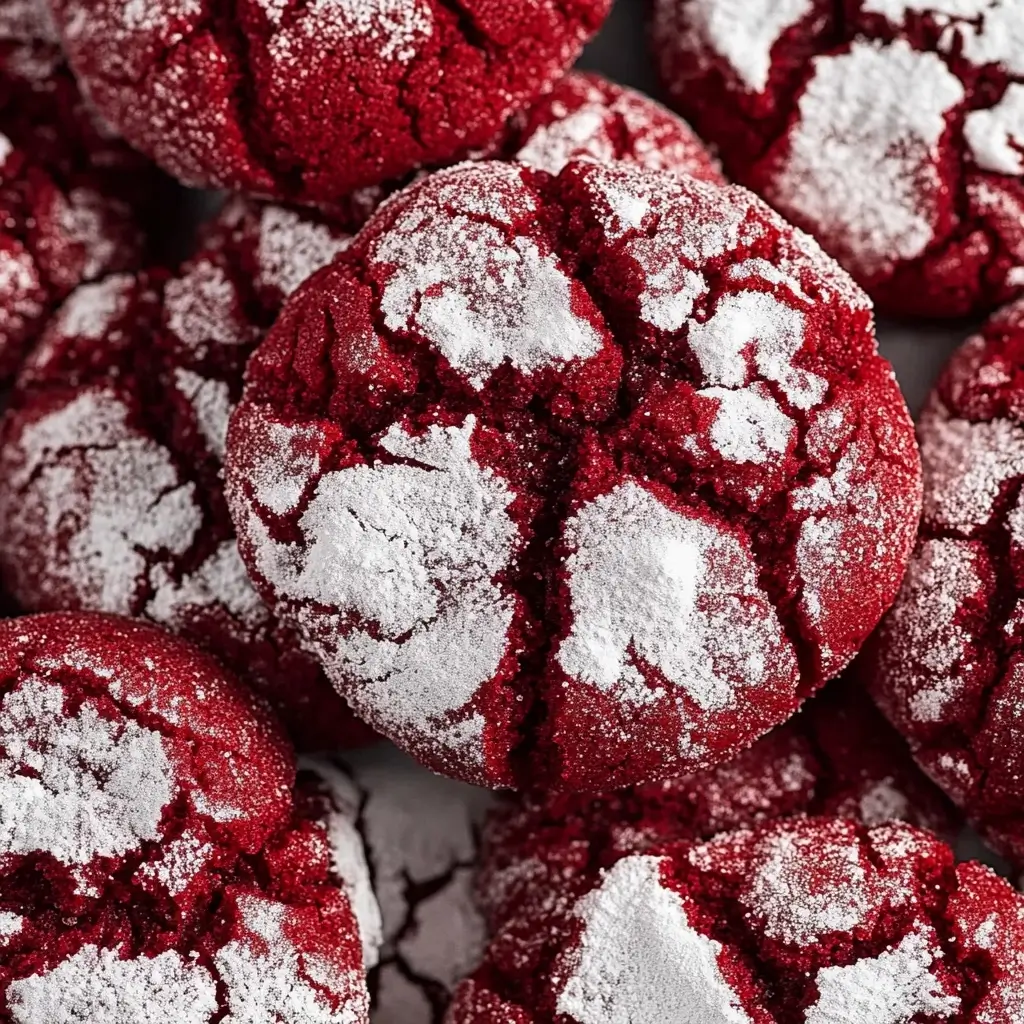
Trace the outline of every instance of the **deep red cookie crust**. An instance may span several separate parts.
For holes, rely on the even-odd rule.
[[[457,991],[448,1024],[607,1024],[611,1022],[687,1020],[731,1024],[1014,1024],[1024,1012],[1024,898],[988,869],[973,863],[954,865],[952,850],[927,833],[897,823],[870,828],[840,819],[799,819],[724,835],[704,845],[681,844],[619,860],[609,871],[580,877],[508,923],[492,943],[482,967]]]
[[[244,362],[289,292],[347,242],[348,235],[283,208],[235,202],[208,232],[207,245],[175,278],[159,273],[114,276],[76,291],[63,307],[26,366],[0,428],[0,460],[7,485],[0,497],[0,562],[9,591],[25,611],[84,609],[147,617],[209,649],[260,690],[282,717],[295,740],[306,750],[329,750],[369,741],[374,734],[353,716],[291,631],[276,620],[248,582],[222,495],[221,462],[227,417],[240,392]]]
[[[330,678],[361,715],[437,771],[490,785],[606,788],[705,767],[727,758],[793,712],[802,698],[843,667],[893,599],[919,514],[919,468],[909,419],[888,364],[877,356],[866,299],[840,270],[748,193],[626,167],[572,162],[557,178],[519,166],[481,162],[438,173],[385,204],[342,257],[299,289],[249,365],[246,390],[230,426],[225,481],[243,558],[261,591],[320,654]]]
[[[718,148],[729,176],[755,189],[789,219],[809,231],[852,272],[885,312],[946,317],[989,311],[1019,294],[1024,283],[1024,61],[1024,7],[1016,0],[798,0],[739,3],[735,0],[659,0],[652,35],[661,78],[675,106]]]
[[[492,143],[510,116],[545,92],[574,61],[586,39],[596,31],[608,10],[606,0],[563,0],[545,5],[525,0],[502,4],[475,2],[457,10],[435,0],[377,0],[372,4],[246,0],[235,5],[222,0],[147,0],[127,5],[118,0],[53,0],[71,64],[101,112],[131,142],[185,184],[233,188],[288,200],[330,203],[356,189],[400,178],[418,167],[450,162]]]
[[[1019,783],[1024,747],[1020,709],[1024,670],[1020,655],[1021,625],[1020,600],[1024,593],[1024,518],[1020,509],[1024,471],[1024,303],[1016,303],[994,317],[956,353],[942,375],[920,419],[918,430],[924,468],[925,496],[921,533],[901,594],[861,661],[863,678],[890,719],[908,737],[922,766],[966,811],[993,845],[1018,864],[1024,864],[1024,802]]]
[[[13,1024],[52,1024],[53,1020],[131,1024],[143,1019],[205,1024],[216,1019],[250,1020],[254,1004],[280,1021],[299,1022],[315,1008],[319,1020],[355,1024],[366,1019],[366,995],[357,933],[345,894],[329,879],[326,844],[292,817],[293,753],[276,724],[233,677],[201,651],[155,627],[95,614],[51,614],[0,622],[0,1018]]]
[[[960,823],[951,806],[916,766],[904,741],[873,706],[865,691],[850,680],[831,684],[789,720],[730,761],[711,770],[597,796],[530,794],[509,799],[490,815],[484,832],[476,885],[479,902],[493,931],[518,912],[535,895],[543,901],[554,883],[563,884],[579,872],[610,868],[620,858],[681,841],[700,842],[729,831],[795,815],[824,815],[850,818],[872,826],[899,819],[952,840]]]
[[[313,818],[321,822],[330,841],[339,877],[347,879],[350,898],[360,922],[367,955],[372,1024],[440,1024],[454,988],[480,961],[486,945],[486,927],[475,903],[472,884],[477,853],[479,826],[494,797],[487,791],[442,778],[416,764],[387,743],[337,759],[300,761],[299,785],[308,794]]]

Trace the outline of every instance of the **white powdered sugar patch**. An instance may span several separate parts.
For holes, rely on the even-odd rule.
[[[331,262],[335,256],[350,245],[351,237],[331,230],[326,225],[317,223],[295,211],[269,204],[261,212],[257,250],[258,272],[257,284],[277,290],[283,299],[288,297],[311,275]]]
[[[976,162],[982,169],[1009,175],[1019,175],[1024,173],[1024,85],[1012,82],[999,102],[989,109],[975,110],[967,114],[964,125],[964,135]]]
[[[0,949],[6,943],[21,932],[25,923],[25,918],[18,914],[4,911],[0,911]]]
[[[214,954],[214,962],[226,989],[228,1012],[223,1024],[278,1024],[281,1020],[293,1024],[358,1024],[365,1019],[368,999],[361,970],[340,968],[320,955],[301,953],[284,930],[289,909],[282,904],[254,895],[246,895],[238,901],[245,926],[253,936],[231,941]],[[327,995],[339,999],[337,1009],[332,1007]]]
[[[767,464],[774,456],[783,455],[787,450],[796,430],[795,422],[783,412],[767,390],[756,386],[734,390],[718,387],[703,389],[698,394],[718,401],[719,407],[711,429],[711,443],[724,459],[737,463]]]
[[[848,53],[814,58],[814,73],[799,101],[799,119],[791,133],[789,155],[768,188],[768,199],[814,226],[817,232],[836,240],[862,273],[871,274],[886,270],[893,262],[920,256],[933,238],[936,203],[943,184],[936,164],[947,115],[964,99],[963,86],[936,54],[913,50],[903,39],[886,45],[855,41]]]
[[[73,271],[67,272],[55,266],[51,272],[60,285],[68,288],[76,286],[80,281],[97,278],[109,268],[117,254],[119,244],[113,231],[113,226],[118,214],[127,214],[127,207],[109,196],[104,197],[88,187],[77,187],[70,190],[66,197],[60,193],[54,193],[52,215],[63,237],[63,243],[80,247],[81,261]]]
[[[121,958],[117,951],[87,945],[52,969],[12,982],[8,988],[7,1001],[13,1024],[131,1024],[150,1021],[174,1022],[178,1024],[208,1024],[218,1010],[215,983],[208,970],[171,950],[154,957]]]
[[[725,295],[719,300],[712,315],[703,322],[690,321],[687,343],[697,360],[706,383],[727,388],[742,388],[753,371],[780,386],[790,403],[799,409],[809,409],[820,403],[827,392],[828,384],[824,378],[794,365],[793,359],[803,346],[805,333],[805,314],[765,292],[745,290]]]
[[[860,797],[858,803],[858,818],[869,826],[880,825],[892,821],[908,820],[913,809],[906,794],[898,789],[893,778],[888,777],[872,784]]]
[[[196,570],[177,579],[161,565],[154,566],[150,576],[153,594],[145,610],[146,616],[176,631],[184,631],[188,628],[190,617],[197,612],[214,607],[224,608],[248,630],[258,629],[269,621],[269,611],[250,581],[234,540],[222,542]]]
[[[946,1020],[957,1014],[960,1008],[960,998],[944,992],[941,980],[932,973],[932,968],[944,955],[933,929],[924,927],[905,936],[898,945],[873,958],[864,958],[846,966],[831,966],[819,970],[815,979],[819,995],[817,1001],[808,1008],[804,1019],[807,1024],[901,1024],[926,1014],[930,1020]]]
[[[7,159],[14,150],[14,146],[8,137],[0,132],[0,166],[1,168]]]
[[[751,1024],[738,994],[731,989],[718,962],[723,946],[691,926],[683,897],[661,884],[661,858],[635,855],[618,861],[605,876],[600,886],[577,904],[574,913],[584,924],[578,950],[573,953],[557,1002],[557,1012],[580,1024],[652,1024],[670,1021],[698,1024]]]
[[[768,83],[771,66],[771,53],[775,44],[787,30],[812,13],[812,0],[696,0],[687,12],[691,37],[688,48],[702,49],[706,46],[725,59],[748,89],[755,92],[762,92]]]
[[[600,163],[615,160],[617,155],[608,128],[611,112],[608,106],[597,99],[537,129],[515,156],[518,161],[557,175],[571,159],[588,158]]]
[[[922,542],[910,565],[900,593],[885,626],[886,634],[894,648],[885,665],[888,687],[904,692],[909,712],[916,721],[937,723],[944,720],[947,708],[964,692],[965,679],[975,664],[972,640],[955,621],[965,602],[981,589],[981,564],[984,556],[979,546],[963,541],[933,539]]]
[[[882,14],[895,24],[903,24],[908,14],[929,14],[944,28],[940,45],[944,51],[960,53],[977,66],[999,64],[1012,74],[1024,74],[1024,20],[1017,0],[867,0],[862,7],[865,12]]]
[[[181,555],[189,548],[202,524],[202,514],[196,502],[194,484],[181,484],[168,451],[134,431],[127,421],[127,410],[119,398],[109,391],[83,391],[66,405],[26,426],[17,440],[25,461],[10,482],[24,495],[20,505],[10,511],[17,531],[27,538],[43,534],[55,539],[74,523],[47,568],[52,577],[75,591],[84,607],[131,615],[136,593],[149,568],[145,552]]]
[[[242,346],[253,340],[251,331],[240,328],[240,298],[236,288],[223,269],[205,258],[196,261],[181,274],[167,283],[164,293],[164,308],[167,327],[182,342],[200,358],[207,353],[211,345]]]
[[[844,843],[841,835],[824,845],[818,832],[805,835],[794,829],[765,837],[760,844],[748,889],[741,896],[742,903],[760,921],[766,936],[801,946],[810,945],[830,933],[847,932],[864,923],[881,902],[882,887],[872,885],[861,861],[861,852],[851,832]]]
[[[44,307],[36,296],[42,289],[41,281],[32,255],[21,247],[10,248],[0,248],[0,295],[4,299],[0,305],[0,331],[14,331],[19,330],[24,322],[43,315]]]
[[[377,965],[384,938],[380,906],[375,895],[364,843],[358,827],[363,796],[352,779],[327,762],[320,760],[301,760],[298,768],[315,774],[326,792],[328,804],[321,819],[327,835],[332,871],[342,882],[358,924],[362,941],[364,964],[368,970]]]
[[[413,202],[386,234],[372,245],[372,261],[390,269],[379,302],[387,328],[422,336],[478,390],[484,387],[495,370],[506,362],[525,374],[597,355],[604,343],[600,332],[575,310],[572,283],[553,253],[543,252],[534,240],[520,234],[511,239],[498,226],[480,219],[468,202],[459,202],[455,210],[438,212],[432,193],[430,202]],[[535,204],[518,177],[518,192],[512,192],[511,200],[530,212]],[[495,203],[494,215],[503,214],[500,198]],[[513,190],[505,173],[500,183]]]
[[[373,625],[368,628],[354,623],[336,628],[330,618],[306,620],[308,639],[320,652],[327,672],[355,706],[386,731],[431,730],[438,742],[477,758],[484,722],[479,712],[455,722],[450,720],[496,672],[505,654],[515,606],[492,581],[513,557],[520,535],[507,510],[515,496],[503,479],[474,461],[470,446],[477,419],[469,415],[460,426],[433,427],[416,437],[395,424],[379,442],[383,450],[410,463],[360,465],[324,474],[298,524],[306,541],[298,545],[277,542],[255,515],[248,526],[255,543],[256,568],[283,598],[326,605]]]
[[[775,614],[759,584],[757,566],[751,554],[734,536],[690,514],[673,511],[637,483],[627,482],[585,505],[566,524],[566,539],[575,551],[566,560],[573,626],[556,651],[558,662],[567,675],[615,695],[635,707],[675,697],[644,677],[631,652],[662,673],[668,686],[684,692],[703,712],[720,711],[736,705],[738,687],[758,687],[770,673],[782,676],[793,671],[793,658]]]
[[[0,40],[17,43],[38,42],[57,44],[60,39],[47,3],[43,0],[5,0],[0,7]]]
[[[134,288],[135,278],[130,274],[117,274],[93,284],[86,284],[76,289],[62,305],[56,319],[54,330],[63,337],[96,340],[102,339],[113,323],[125,314],[128,300]]]
[[[205,378],[192,371],[180,367],[173,370],[174,385],[192,405],[197,424],[210,452],[222,462],[224,457],[228,424],[233,406],[227,382]]]
[[[989,521],[1003,486],[1009,481],[1024,475],[1024,430],[1009,420],[1000,419],[984,422],[948,419],[941,408],[931,408],[923,414],[919,429],[923,475],[925,483],[924,520],[932,526],[968,534]]]
[[[253,496],[256,502],[275,515],[284,516],[296,509],[307,489],[320,471],[321,459],[318,447],[324,436],[317,427],[309,425],[290,425],[259,419],[252,423],[253,464]]]
[[[422,0],[312,0],[292,24],[283,25],[281,0],[259,0],[271,22],[278,30],[270,41],[269,52],[284,66],[282,70],[292,70],[297,52],[308,53],[312,44],[319,52],[328,47],[357,52],[372,48],[374,55],[382,61],[410,62],[435,30],[432,7]]]
[[[31,676],[4,697],[0,710],[0,747],[5,753],[0,765],[0,858],[46,852],[65,865],[87,865],[93,858],[118,856],[159,838],[161,818],[178,787],[160,734],[130,721],[112,721],[102,717],[88,701],[71,716],[65,710],[65,695],[62,687]]]
[[[145,862],[136,873],[136,879],[144,885],[148,883],[157,885],[172,897],[178,896],[187,889],[207,864],[214,852],[213,846],[190,831],[185,833],[164,846],[160,860]]]

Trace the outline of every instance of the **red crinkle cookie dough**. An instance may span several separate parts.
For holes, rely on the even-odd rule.
[[[547,903],[510,920],[493,940],[483,965],[457,992],[448,1024],[651,1024],[675,1020],[723,1024],[1015,1024],[1024,1012],[1024,898],[987,868],[975,863],[955,865],[951,848],[929,834],[898,822],[871,828],[836,818],[809,818],[729,833],[703,845],[681,844],[622,858],[605,872],[593,871],[549,892]]]
[[[304,815],[321,823],[329,839],[338,876],[344,879],[361,928],[369,977],[372,1024],[440,1024],[454,987],[480,962],[486,945],[486,929],[472,892],[479,826],[493,798],[489,792],[432,774],[387,744],[332,760],[300,761],[299,792],[306,796]]]
[[[545,92],[567,69],[608,12],[608,0],[563,0],[555,5],[519,0],[499,5],[476,1],[458,10],[435,0],[374,0],[370,3],[296,2],[289,0],[145,0],[127,5],[120,0],[52,0],[69,60],[99,110],[130,142],[186,184],[236,188],[296,201],[331,202],[355,189],[401,177],[418,167],[446,163],[492,143],[511,115]]]
[[[28,611],[83,609],[141,616],[155,621],[212,651],[267,697],[301,747],[316,751],[367,742],[373,733],[354,717],[293,633],[272,614],[248,581],[222,494],[221,463],[228,416],[240,393],[245,360],[290,291],[349,242],[347,235],[281,207],[234,203],[209,233],[209,245],[178,274],[115,275],[77,290],[63,306],[22,372],[0,429],[0,467],[6,484],[0,495],[0,564],[9,593]]]
[[[885,312],[948,317],[989,310],[1021,293],[1024,284],[1024,6],[1017,0],[853,0],[838,5],[821,0],[658,0],[653,35],[660,75],[674,103],[705,138],[716,144],[728,174],[761,194],[791,221],[808,230],[858,279]]]
[[[922,766],[969,814],[990,842],[1019,865],[1024,865],[1024,801],[1019,780],[1024,767],[1024,723],[1021,716],[1024,676],[1020,647],[1024,631],[1024,497],[1024,302],[996,314],[951,360],[932,394],[918,426],[926,485],[921,533],[902,591],[864,657],[862,673],[881,707],[911,743]]]
[[[951,806],[915,764],[902,738],[889,726],[862,689],[850,683],[836,683],[809,702],[800,713],[730,761],[711,770],[626,789],[601,796],[530,794],[505,801],[487,818],[475,889],[491,930],[496,930],[533,900],[546,903],[552,886],[566,884],[575,876],[609,868],[622,857],[680,841],[705,841],[721,833],[799,814],[848,817],[872,826],[899,819],[955,839],[959,821]]]
[[[155,627],[95,614],[52,614],[0,622],[0,1018],[13,1024],[137,1024],[141,1019],[206,1024],[216,1021],[351,1024],[365,1022],[367,1001],[357,929],[345,893],[330,879],[327,847],[321,835],[293,815],[291,796],[294,767],[284,735],[232,676],[195,648]]]
[[[479,163],[439,173],[386,203],[342,256],[300,288],[250,362],[245,392],[230,426],[225,480],[242,556],[260,590],[320,655],[328,675],[361,716],[439,772],[490,785],[602,789],[698,769],[727,759],[793,712],[803,698],[847,663],[894,597],[910,551],[919,508],[919,466],[911,425],[889,365],[877,355],[867,300],[837,266],[746,191],[625,167],[571,162],[558,177],[510,164]]]
[[[143,247],[138,218],[152,205],[158,177],[149,164],[122,143],[112,140],[88,110],[64,62],[43,0],[1,0],[0,5],[0,382],[10,376],[58,303],[78,284],[137,264]]]

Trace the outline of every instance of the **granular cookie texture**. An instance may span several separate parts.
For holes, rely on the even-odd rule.
[[[791,221],[810,231],[861,282],[884,311],[903,314],[949,316],[988,311],[1020,294],[1024,282],[1024,4],[1017,0],[858,0],[838,5],[821,0],[658,0],[653,36],[661,77],[675,105],[718,150],[729,175],[759,192]]]
[[[649,97],[594,74],[574,72],[565,76],[547,95],[514,120],[512,132],[503,147],[503,155],[556,175],[572,159],[590,159],[602,163],[623,162],[648,169],[670,171],[717,183],[724,183],[720,170],[703,143],[685,122]]]
[[[863,677],[885,712],[910,741],[922,766],[968,813],[990,842],[1017,864],[1024,864],[1024,801],[1018,779],[1024,767],[1024,666],[1020,654],[1024,584],[1024,303],[1017,302],[994,317],[956,353],[940,379],[918,424],[925,480],[924,514],[920,538],[899,598],[871,644],[863,663]]]
[[[7,484],[0,496],[0,563],[9,592],[25,610],[87,609],[150,618],[214,652],[269,699],[304,749],[330,749],[367,741],[373,734],[354,717],[290,630],[278,622],[249,583],[222,495],[221,464],[228,416],[240,393],[244,362],[289,292],[347,243],[348,236],[310,218],[280,207],[238,203],[225,212],[209,235],[207,247],[174,278],[160,272],[112,276],[76,291],[63,306],[24,369],[0,429],[0,460]]]
[[[546,900],[550,889],[582,872],[609,868],[620,858],[680,841],[703,841],[724,832],[794,815],[833,815],[857,820],[871,826],[898,819],[954,839],[959,821],[951,806],[915,764],[904,741],[885,721],[865,693],[853,681],[832,684],[791,719],[730,761],[711,770],[618,791],[601,796],[530,794],[503,801],[490,815],[484,833],[476,885],[479,901],[493,931],[535,898]]]
[[[607,0],[516,1],[496,5],[477,0],[458,10],[435,0],[373,0],[368,3],[282,0],[139,0],[125,5],[121,0],[55,0],[54,7],[70,62],[102,115],[130,141],[185,184],[233,188],[294,201],[331,202],[353,190],[400,178],[419,167],[447,163],[490,144],[513,114],[545,92],[567,69],[608,12]]]
[[[1024,1011],[1024,898],[988,869],[973,863],[954,865],[952,850],[929,834],[898,822],[869,828],[840,818],[794,819],[753,830],[728,833],[703,845],[681,844],[620,859],[609,869],[549,890],[548,898],[507,923],[495,938],[481,967],[457,992],[448,1024],[659,1024],[666,1021],[747,1024],[1014,1024]]]
[[[0,631],[0,1019],[16,1024],[136,1024],[140,1021],[353,1024],[365,1023],[367,1002],[358,934],[346,895],[329,876],[328,847],[320,835],[293,820],[291,789],[295,771],[290,749],[278,727],[237,681],[207,655],[155,627],[95,614],[51,614],[4,621]]]
[[[493,798],[489,792],[431,774],[387,744],[346,756],[345,762],[307,761],[300,766],[299,789],[307,793],[312,817],[321,822],[331,843],[336,875],[345,881],[363,933],[372,1002],[372,1024],[440,1024],[454,988],[481,961],[486,943],[486,929],[473,897],[472,884],[480,823]]]
[[[0,0],[0,382],[11,375],[57,305],[75,286],[113,271],[139,265],[144,241],[139,225],[154,205],[160,179],[147,161],[111,136],[87,106],[62,58],[45,0]]]
[[[330,678],[359,714],[437,771],[486,784],[599,790],[699,769],[727,759],[794,711],[802,699],[845,665],[893,599],[913,541],[919,506],[919,466],[910,421],[888,364],[877,355],[867,300],[839,268],[750,194],[659,172],[573,161],[557,176],[511,164],[478,163],[440,172],[384,205],[345,253],[296,292],[249,365],[246,389],[228,434],[227,491],[244,561],[261,591],[319,654]]]

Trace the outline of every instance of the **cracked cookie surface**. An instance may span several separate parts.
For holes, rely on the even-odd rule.
[[[54,6],[69,59],[102,114],[130,141],[185,184],[232,188],[286,200],[329,203],[360,188],[400,178],[417,168],[451,162],[492,143],[509,119],[560,79],[608,12],[605,0],[521,0],[501,6],[475,0],[461,5],[444,0],[377,0],[367,3],[310,0],[140,0],[136,3],[59,0]]]
[[[651,171],[571,162],[557,177],[517,165],[478,162],[438,173],[382,206],[349,250],[298,290],[250,362],[245,392],[229,426],[225,483],[243,558],[256,585],[320,656],[328,675],[359,714],[437,771],[490,785],[607,788],[694,770],[725,760],[793,712],[801,700],[847,663],[893,598],[910,549],[919,509],[919,467],[910,422],[888,363],[878,357],[867,300],[839,268],[748,193]]]
[[[673,103],[719,151],[729,176],[758,192],[792,222],[809,231],[858,279],[883,311],[898,314],[952,317],[991,310],[1018,295],[1024,280],[1024,60],[1024,5],[1018,0],[789,0],[748,4],[731,0],[659,0],[652,33],[660,75]]]

